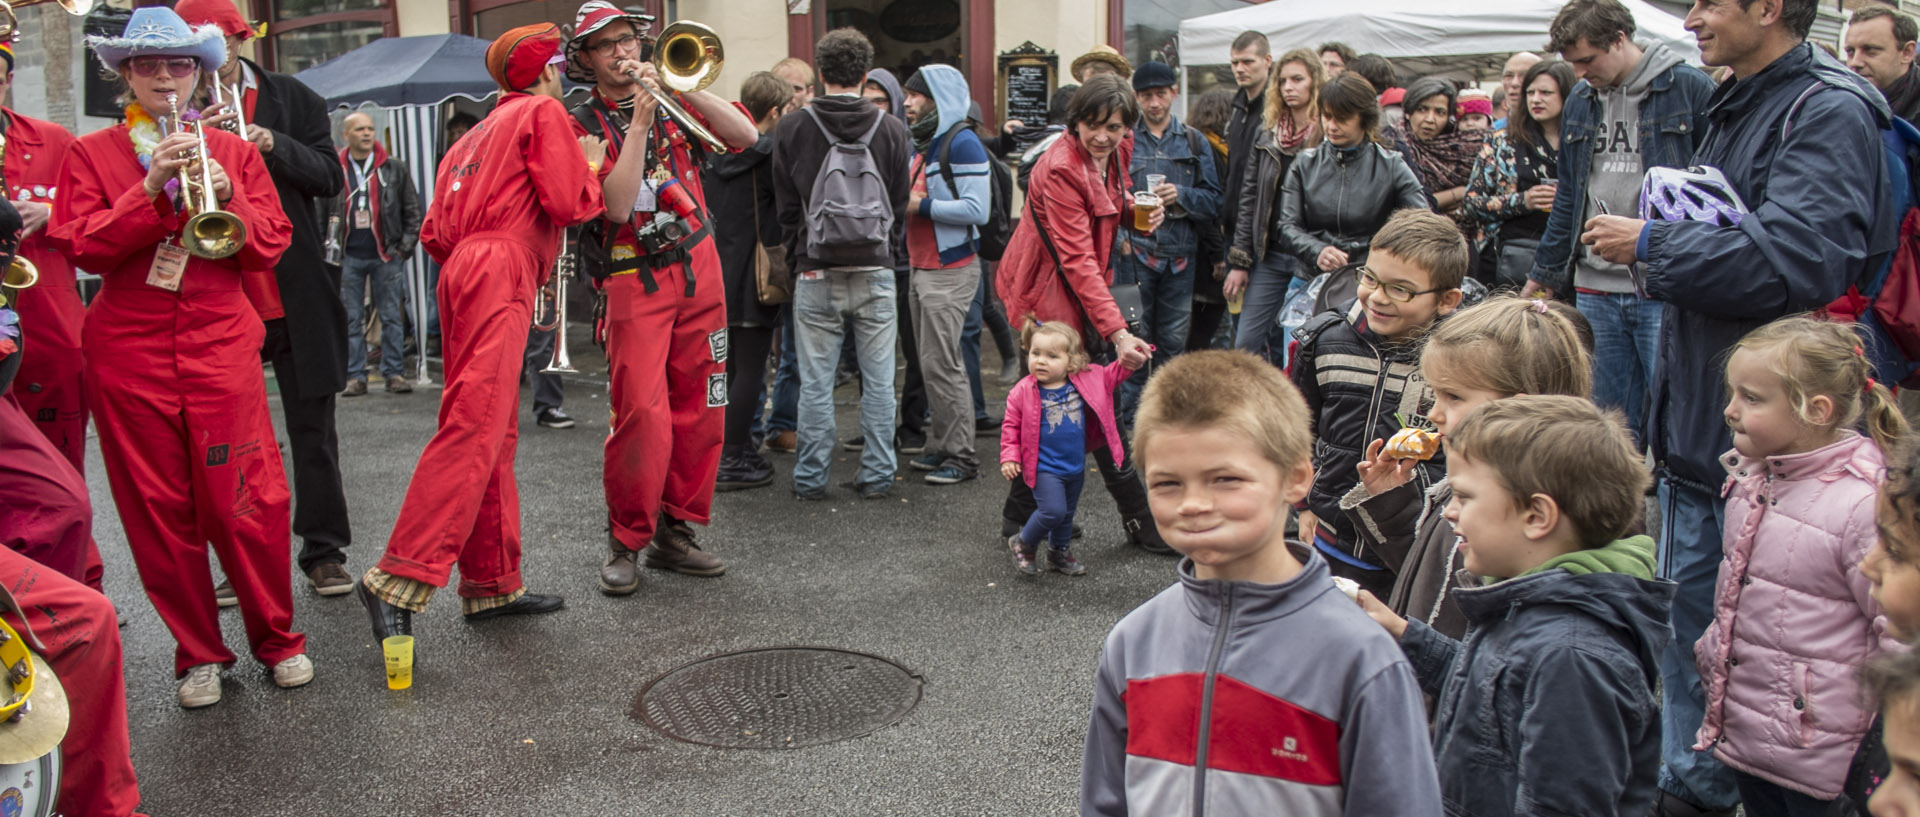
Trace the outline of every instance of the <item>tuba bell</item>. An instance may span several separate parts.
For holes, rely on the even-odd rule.
[[[24,0],[20,2],[10,2],[0,0],[0,42],[11,42],[20,40],[20,28],[14,9],[36,5],[48,0]],[[86,15],[95,6],[95,0],[52,0],[71,15]]]
[[[678,93],[689,93],[705,89],[716,80],[724,64],[724,48],[716,33],[705,25],[690,21],[681,21],[669,25],[656,40],[651,59],[663,86]],[[669,96],[642,83],[635,82],[657,101],[660,107],[682,128],[716,151],[727,151],[727,146]]]
[[[179,174],[181,196],[189,215],[181,241],[185,249],[194,256],[212,260],[227,258],[235,254],[244,246],[247,236],[245,224],[232,213],[219,209],[211,174],[211,160],[204,132],[198,122],[183,122],[180,115],[177,95],[169,93],[169,102],[174,110],[161,124],[164,137],[183,128],[190,128],[198,139],[193,162],[182,167]],[[197,175],[193,170],[196,164],[198,168]]]

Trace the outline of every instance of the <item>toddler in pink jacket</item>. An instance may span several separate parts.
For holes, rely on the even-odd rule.
[[[1007,539],[1017,570],[1026,575],[1038,574],[1037,549],[1043,539],[1049,543],[1048,562],[1053,569],[1070,576],[1084,575],[1086,568],[1070,551],[1073,520],[1085,476],[1087,452],[1106,446],[1122,460],[1120,434],[1115,422],[1114,388],[1139,367],[1128,359],[1092,368],[1077,332],[1064,323],[1036,324],[1025,331],[1023,343],[1028,353],[1030,375],[1020,380],[1009,393],[1001,437],[1001,472],[1009,480],[1024,478],[1034,495],[1037,507],[1022,529]]]
[[[1851,759],[1873,716],[1856,698],[1855,673],[1875,653],[1898,647],[1858,565],[1876,541],[1875,490],[1885,471],[1884,450],[1907,430],[1888,390],[1874,382],[1857,335],[1847,325],[1790,317],[1755,330],[1737,345],[1726,366],[1729,398],[1724,415],[1733,433],[1734,449],[1721,458],[1727,470],[1723,557],[1715,600],[1715,620],[1696,645],[1695,659],[1705,686],[1705,714],[1694,749],[1709,751],[1734,771],[1749,816],[1819,814],[1841,793]],[[1864,411],[1871,438],[1854,430]]]

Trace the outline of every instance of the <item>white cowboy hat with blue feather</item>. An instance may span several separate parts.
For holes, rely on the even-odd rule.
[[[216,25],[191,27],[170,8],[156,7],[136,8],[121,37],[87,36],[87,44],[106,67],[115,71],[129,58],[148,55],[192,57],[198,59],[205,70],[216,70],[224,63],[227,53],[224,35]]]

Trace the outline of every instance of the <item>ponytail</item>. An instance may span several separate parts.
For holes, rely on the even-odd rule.
[[[1884,452],[1891,455],[1906,437],[1909,431],[1908,423],[1899,409],[1894,394],[1885,386],[1870,379],[1867,384],[1864,412],[1866,427],[1875,444]]]
[[[1827,396],[1834,406],[1830,426],[1847,430],[1863,424],[1874,443],[1890,457],[1909,430],[1889,388],[1873,380],[1874,369],[1865,356],[1865,342],[1855,326],[1796,315],[1762,326],[1742,338],[1734,348],[1764,355],[1771,371],[1780,378],[1796,416],[1802,423],[1813,425],[1808,404],[1814,396]]]

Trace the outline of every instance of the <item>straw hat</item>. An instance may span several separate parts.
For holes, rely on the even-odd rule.
[[[1132,64],[1119,52],[1110,46],[1102,44],[1094,46],[1092,50],[1074,59],[1070,65],[1070,73],[1076,81],[1083,82],[1082,69],[1092,62],[1102,62],[1112,66],[1122,79],[1129,78],[1133,72]]]

